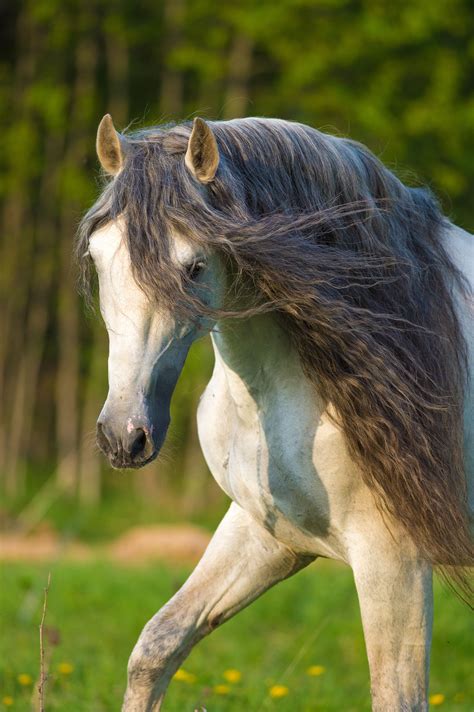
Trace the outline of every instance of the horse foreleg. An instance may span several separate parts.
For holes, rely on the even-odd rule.
[[[130,657],[128,668],[128,684],[122,712],[151,712],[160,709],[168,685],[173,675],[197,642],[277,582],[291,575],[309,562],[309,558],[301,558],[279,543],[262,527],[237,505],[232,504],[215,533],[213,538],[197,567],[180,590],[146,625]]]
[[[373,539],[360,547],[351,559],[359,598],[371,679],[372,705],[373,712],[423,712],[428,709],[427,701],[432,620],[432,569],[427,563],[386,541],[384,545]]]

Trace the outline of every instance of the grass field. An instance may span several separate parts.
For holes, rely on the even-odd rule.
[[[278,586],[201,643],[185,663],[183,678],[172,682],[165,708],[168,712],[187,712],[204,707],[208,712],[247,711],[253,712],[290,711],[364,712],[370,710],[368,673],[357,603],[350,571],[323,561]],[[1,593],[0,708],[29,712],[38,670],[38,627],[48,569],[52,574],[46,625],[58,630],[60,641],[53,647],[48,643],[51,660],[46,710],[62,712],[101,712],[119,710],[124,689],[127,658],[144,622],[171,596],[188,572],[159,565],[128,569],[100,561],[95,563],[13,564],[2,565]],[[435,628],[432,661],[431,692],[442,710],[466,712],[474,709],[473,689],[469,689],[472,659],[472,623],[468,609],[438,584],[436,588]],[[230,669],[240,672],[240,681],[229,682],[224,674]],[[282,697],[272,697],[269,692],[273,685]]]

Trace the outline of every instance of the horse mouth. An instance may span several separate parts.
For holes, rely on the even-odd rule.
[[[158,455],[158,451],[154,450],[148,457],[139,459],[132,458],[129,453],[123,452],[113,455],[107,455],[109,462],[113,469],[119,470],[132,469],[139,469],[146,466],[154,460],[155,460]]]

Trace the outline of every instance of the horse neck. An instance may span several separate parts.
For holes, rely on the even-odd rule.
[[[302,370],[299,356],[288,335],[274,314],[261,314],[249,318],[225,320],[220,321],[213,333],[212,338],[216,357],[216,364],[224,369],[228,388],[231,396],[239,409],[246,413],[250,410],[267,410],[278,405],[285,407],[290,399],[307,398],[312,389]]]

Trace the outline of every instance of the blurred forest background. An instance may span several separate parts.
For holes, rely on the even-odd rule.
[[[207,471],[196,440],[195,407],[213,366],[208,340],[194,346],[174,397],[172,428],[164,456],[143,471],[122,474],[109,470],[94,446],[95,421],[106,395],[107,334],[97,314],[86,311],[76,291],[72,251],[77,222],[100,191],[100,175],[94,149],[96,127],[103,114],[110,111],[118,128],[181,120],[195,115],[225,119],[249,115],[274,116],[305,122],[321,129],[363,141],[406,181],[428,183],[440,197],[448,215],[468,230],[474,228],[474,11],[471,0],[240,0],[216,3],[207,0],[18,0],[0,4],[0,245],[1,334],[0,341],[0,463],[3,518],[31,527],[47,514],[57,525],[88,536],[114,532],[139,521],[185,519],[214,524],[226,503]]]

